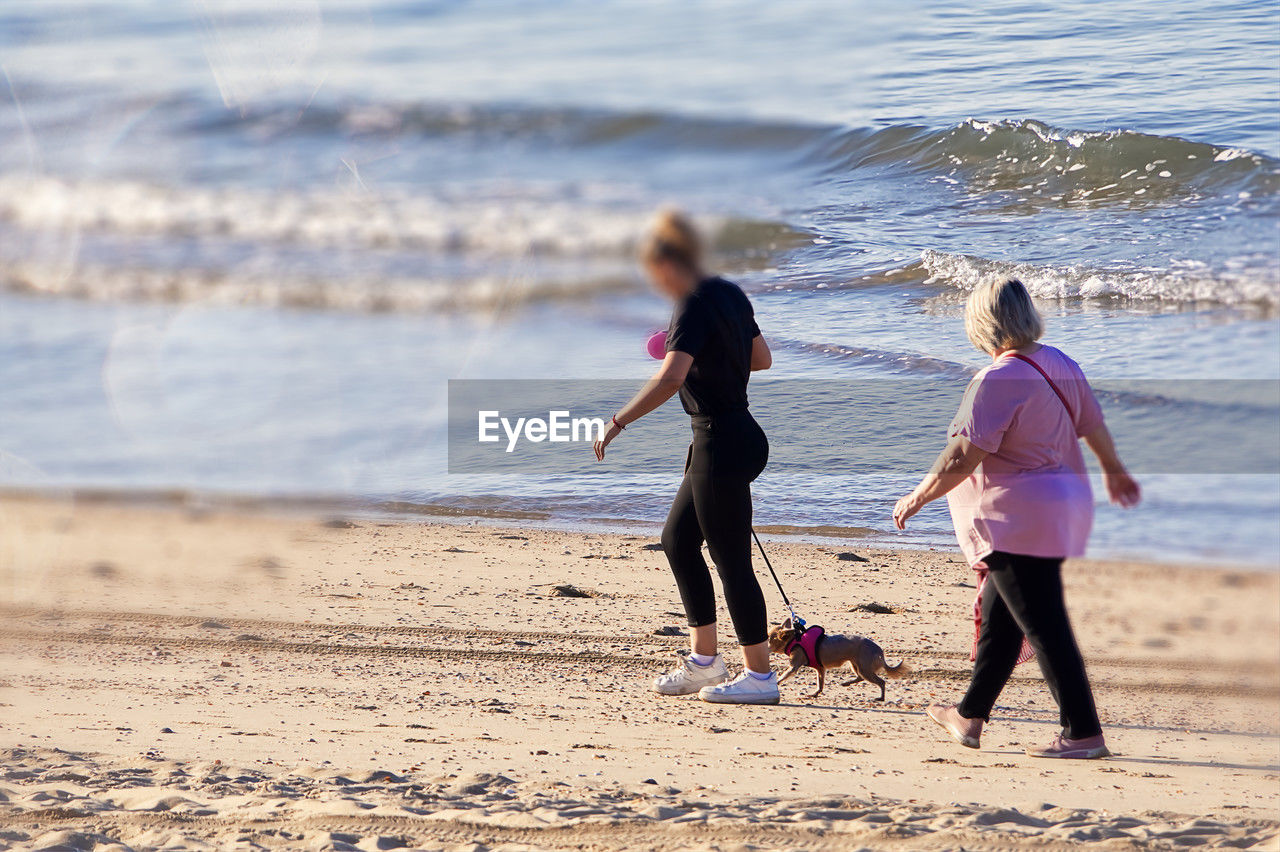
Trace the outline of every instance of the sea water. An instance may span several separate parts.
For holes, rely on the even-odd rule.
[[[675,402],[628,430],[601,465],[504,474],[449,471],[448,381],[564,378],[634,388],[654,369],[643,342],[670,314],[634,268],[634,243],[655,206],[674,203],[695,213],[717,240],[719,269],[749,291],[776,364],[757,384],[756,417],[774,437],[774,463],[756,483],[756,523],[901,544],[951,546],[945,506],[927,508],[904,534],[892,530],[890,507],[926,466],[854,464],[894,441],[892,428],[847,447],[848,467],[832,461],[847,426],[934,399],[909,427],[943,445],[949,411],[984,358],[964,339],[963,296],[986,275],[1018,275],[1040,301],[1051,342],[1078,359],[1098,389],[1122,452],[1136,457],[1148,499],[1132,512],[1100,505],[1091,553],[1274,566],[1280,561],[1280,313],[1280,7],[1266,2],[887,4],[310,2],[183,4],[15,0],[0,11],[0,486],[331,500],[572,525],[647,530],[663,518],[681,472],[686,444]],[[628,440],[645,428],[674,428],[668,459],[628,460]],[[1159,451],[1192,424],[1204,457]],[[786,399],[804,400],[803,434],[793,421]]]

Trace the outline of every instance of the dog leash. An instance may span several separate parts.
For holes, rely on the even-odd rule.
[[[752,527],[752,535],[771,575],[791,616],[793,626],[799,631],[803,631],[805,626],[805,621],[797,616],[787,595],[776,573],[773,568],[756,531]]]

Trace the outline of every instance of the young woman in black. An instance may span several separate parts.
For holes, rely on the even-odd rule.
[[[603,460],[606,447],[629,425],[661,405],[677,392],[694,428],[685,473],[662,534],[662,545],[676,579],[691,630],[691,651],[680,652],[677,666],[654,681],[656,692],[671,695],[699,694],[703,700],[720,703],[775,704],[779,699],[777,680],[768,663],[766,604],[751,563],[751,482],[762,472],[768,457],[767,438],[748,410],[747,385],[750,372],[771,367],[771,353],[759,330],[748,298],[734,283],[703,273],[700,239],[691,224],[677,212],[661,213],[641,250],[641,259],[656,289],[675,302],[662,366],[644,388],[614,416],[603,440],[595,444],[596,457]],[[717,650],[716,607],[711,576],[700,549],[704,539],[719,574],[732,622],[744,655],[745,671],[732,681]]]

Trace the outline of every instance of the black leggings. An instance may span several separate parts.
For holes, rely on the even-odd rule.
[[[990,570],[982,596],[982,624],[970,687],[958,708],[962,717],[988,719],[994,704],[1014,669],[1024,635],[1035,652],[1041,669],[1060,711],[1060,721],[1067,739],[1091,738],[1102,732],[1086,671],[1066,611],[1061,574],[1062,560],[995,552],[984,559]]]
[[[687,457],[685,474],[662,532],[662,545],[676,580],[690,626],[699,627],[717,622],[713,584],[701,550],[704,539],[721,580],[723,590],[739,643],[752,646],[767,639],[767,620],[763,594],[754,574],[751,558],[752,506],[750,484],[766,466],[769,443],[760,427],[747,411],[707,418],[693,418],[693,440]]]

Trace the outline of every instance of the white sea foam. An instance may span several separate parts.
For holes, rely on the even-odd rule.
[[[422,313],[441,310],[493,310],[518,304],[595,295],[632,286],[630,277],[616,276],[544,279],[515,273],[484,275],[467,278],[421,278],[361,279],[314,276],[291,276],[277,272],[219,271],[205,269],[171,270],[84,265],[77,266],[22,264],[0,273],[0,290],[99,301],[140,301],[305,308],[360,312],[391,312]]]
[[[126,180],[67,180],[49,177],[9,174],[0,176],[0,218],[26,230],[103,231],[135,235],[210,236],[337,247],[414,248],[509,256],[537,253],[573,256],[621,255],[629,252],[650,211],[577,198],[533,197],[525,191],[506,197],[498,193],[483,198],[415,195],[399,192],[340,191],[306,192],[191,187],[173,188]]]
[[[1160,302],[1193,303],[1199,302],[1242,306],[1253,305],[1273,309],[1280,305],[1280,273],[1273,258],[1262,256],[1241,261],[1226,269],[1215,270],[1200,262],[1185,261],[1172,263],[1168,268],[1105,270],[1083,266],[1049,266],[986,259],[925,249],[920,260],[929,277],[927,283],[942,283],[967,291],[991,276],[1010,276],[1022,280],[1034,297],[1046,299],[1115,299]]]
[[[127,180],[72,180],[0,173],[0,289],[103,301],[155,301],[312,307],[359,311],[393,310],[484,309],[508,303],[589,296],[630,286],[635,282],[634,248],[652,215],[651,206],[588,185],[506,186],[468,193],[438,190],[433,194],[356,191],[272,192],[250,188],[169,187]],[[755,265],[806,236],[773,222],[700,216],[722,253]]]

